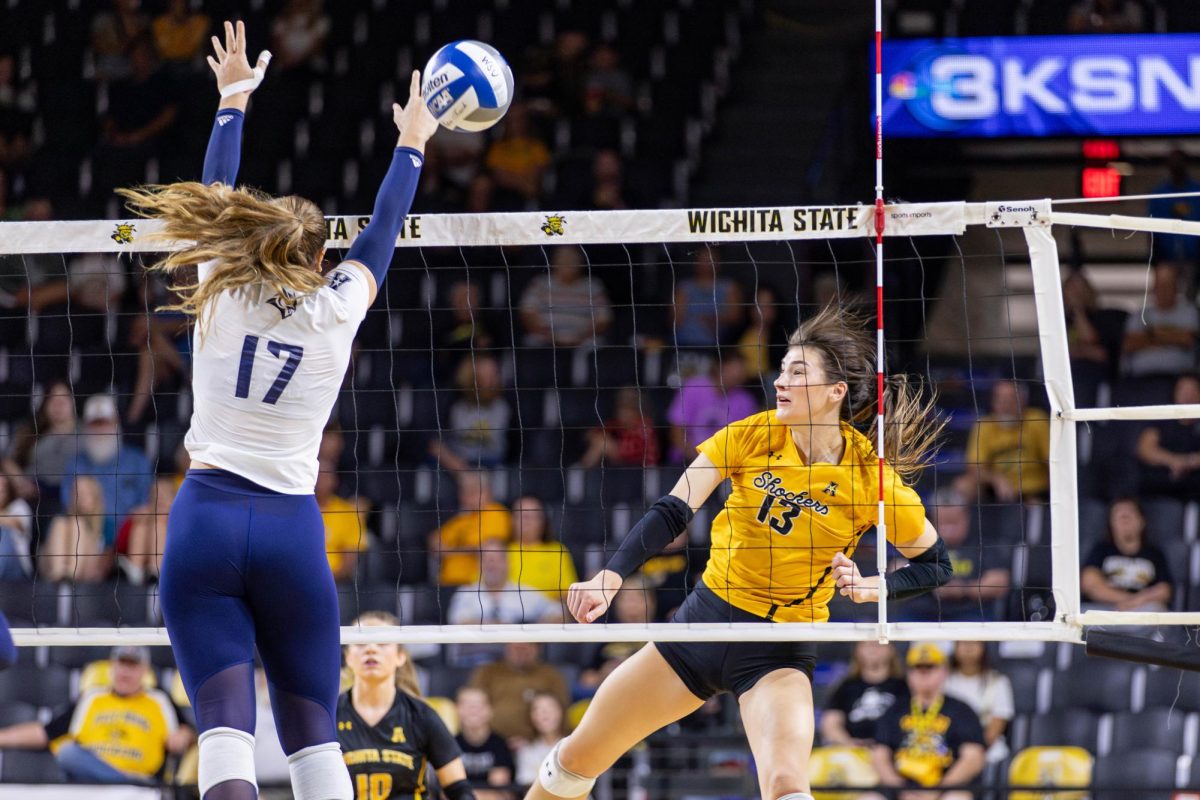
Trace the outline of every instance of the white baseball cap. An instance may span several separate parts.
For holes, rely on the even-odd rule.
[[[83,421],[86,424],[98,421],[119,421],[116,403],[113,397],[107,394],[97,394],[88,398],[84,406]]]

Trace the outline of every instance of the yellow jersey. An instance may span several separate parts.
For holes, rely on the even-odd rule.
[[[510,543],[509,547],[510,579],[512,583],[535,589],[556,601],[565,596],[570,585],[578,580],[571,553],[559,542],[544,542],[533,544]]]
[[[878,459],[872,442],[847,423],[840,423],[844,446],[841,462],[806,464],[786,426],[778,421],[773,409],[730,424],[696,447],[731,481],[732,491],[711,527],[711,551],[703,577],[704,584],[731,605],[769,620],[793,622],[827,622],[828,604],[834,592],[830,563],[837,552],[853,553],[862,534],[875,525],[878,505]],[[888,465],[884,467],[884,494],[888,540],[902,546],[917,540],[924,531],[925,511],[920,497]]]
[[[159,773],[165,762],[167,739],[179,726],[176,708],[165,693],[156,689],[149,689],[130,696],[121,696],[107,690],[96,690],[84,694],[72,709],[47,725],[47,733],[51,739],[50,748],[54,753],[66,742],[72,741],[89,750],[110,766],[125,773],[151,778]]]

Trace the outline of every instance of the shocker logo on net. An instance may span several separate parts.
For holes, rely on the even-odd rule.
[[[136,230],[135,225],[131,223],[118,223],[110,236],[113,241],[119,244],[129,244],[134,241]]]
[[[565,226],[567,221],[565,215],[548,215],[541,227],[542,232],[548,236],[561,236],[565,235]]]

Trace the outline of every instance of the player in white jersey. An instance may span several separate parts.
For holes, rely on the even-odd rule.
[[[248,98],[263,77],[269,53],[252,70],[247,59],[244,27],[226,22],[224,45],[214,36],[215,57],[209,57],[222,97],[206,156],[202,181],[121,191],[134,212],[163,221],[163,236],[186,245],[153,267],[172,275],[182,300],[175,308],[194,315],[194,412],[185,442],[193,463],[171,508],[161,579],[161,602],[180,672],[195,712],[200,736],[199,784],[203,800],[253,800],[257,795],[254,766],[254,662],[256,648],[268,675],[279,738],[288,756],[294,794],[301,800],[350,800],[354,792],[337,741],[336,716],[340,664],[338,598],[324,552],[324,526],[314,497],[320,436],[346,372],[354,336],[386,273],[401,225],[414,197],[426,142],[438,127],[419,96],[419,74],[413,73],[408,107],[393,106],[400,140],[377,197],[373,217],[340,265],[323,275],[325,224],[319,208],[300,197],[277,198],[234,186],[240,154],[241,129]],[[184,277],[197,264],[195,281]]]

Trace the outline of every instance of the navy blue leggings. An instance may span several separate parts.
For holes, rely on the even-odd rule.
[[[255,706],[253,668],[256,645],[270,684],[273,708],[284,751],[289,755],[305,747],[336,741],[336,706],[340,672],[339,619],[336,589],[325,554],[324,525],[314,496],[278,494],[224,470],[193,470],[188,473],[171,508],[160,585],[162,609],[181,676],[195,712],[200,733],[215,727],[230,727],[254,734]]]

